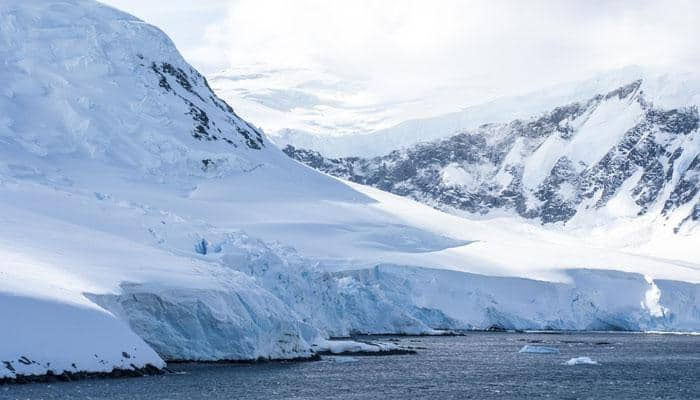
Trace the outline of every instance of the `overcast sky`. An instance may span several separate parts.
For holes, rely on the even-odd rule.
[[[233,66],[259,64],[271,68],[303,67],[331,73],[351,82],[360,82],[380,99],[388,102],[445,90],[459,92],[466,104],[475,99],[518,93],[557,83],[584,78],[594,72],[635,64],[677,69],[695,68],[700,62],[700,22],[700,1],[590,0],[581,1],[429,0],[373,1],[367,0],[170,0],[166,1],[136,0],[102,0],[160,27],[170,35],[188,60],[205,73],[213,73]]]

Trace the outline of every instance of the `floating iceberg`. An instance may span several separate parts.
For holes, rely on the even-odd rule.
[[[366,354],[386,354],[409,353],[413,353],[413,351],[402,348],[394,343],[382,342],[364,342],[352,340],[329,340],[321,339],[311,346],[317,353],[338,355],[341,354],[355,354],[359,355]]]
[[[582,357],[576,357],[569,360],[565,362],[565,365],[571,366],[576,365],[598,365],[598,362],[593,360],[588,357],[584,356]]]
[[[524,345],[519,351],[519,353],[524,353],[547,354],[559,354],[559,350],[557,348],[541,346],[528,345]]]

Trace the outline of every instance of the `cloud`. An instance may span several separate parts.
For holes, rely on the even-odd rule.
[[[560,81],[593,71],[633,64],[674,66],[691,64],[697,60],[699,47],[694,41],[700,34],[700,26],[692,18],[700,14],[700,3],[692,1],[588,1],[572,2],[550,1],[448,1],[405,0],[400,2],[303,0],[238,0],[228,4],[226,18],[206,28],[203,45],[193,49],[199,62],[212,69],[249,63],[261,63],[277,67],[301,66],[325,69],[350,79],[370,80],[375,85],[384,85],[386,91],[403,93],[409,85],[417,91],[453,84],[473,85],[481,81],[490,85],[529,86],[555,80]]]
[[[462,106],[501,95],[520,93],[556,83],[584,78],[594,72],[634,64],[667,68],[690,68],[700,62],[700,48],[695,41],[700,35],[700,25],[693,20],[700,12],[700,2],[687,0],[668,1],[630,0],[611,1],[603,0],[570,1],[546,0],[519,1],[515,0],[405,0],[398,2],[367,0],[241,0],[175,1],[166,15],[151,2],[128,0],[107,0],[165,28],[188,59],[205,72],[213,72],[241,65],[261,64],[268,68],[304,68],[331,73],[365,88],[357,99],[377,104],[433,96],[441,108]]]

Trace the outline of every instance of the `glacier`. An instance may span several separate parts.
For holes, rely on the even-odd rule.
[[[672,259],[589,245],[571,237],[523,223],[500,224],[447,214],[411,200],[331,177],[290,159],[211,90],[205,78],[187,63],[162,31],[131,16],[91,0],[10,0],[0,3],[0,80],[7,83],[0,93],[0,277],[0,379],[65,372],[107,372],[117,369],[163,368],[167,361],[195,360],[199,361],[309,358],[328,345],[328,338],[363,333],[435,334],[457,329],[604,329],[680,331],[700,331],[700,267],[691,259]]]

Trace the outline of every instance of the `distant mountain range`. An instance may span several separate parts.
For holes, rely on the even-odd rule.
[[[536,91],[513,96],[505,96],[486,101],[471,101],[469,106],[457,109],[458,96],[452,100],[451,107],[442,104],[446,99],[428,97],[409,102],[360,107],[346,104],[340,94],[361,90],[336,77],[307,70],[269,70],[262,67],[228,71],[216,74],[210,80],[213,88],[223,98],[235,105],[239,114],[263,127],[267,136],[281,148],[287,145],[317,151],[328,157],[374,157],[417,144],[451,136],[487,123],[506,123],[516,119],[525,119],[542,114],[561,105],[585,101],[598,94],[605,93],[642,78],[646,100],[661,108],[671,109],[691,105],[700,105],[700,74],[696,72],[672,71],[636,66],[603,72],[581,80],[542,88]],[[457,111],[447,113],[438,109]]]
[[[658,107],[645,92],[642,80],[637,80],[605,93],[597,94],[583,101],[560,105],[541,115],[504,123],[485,124],[443,139],[418,144],[377,157],[326,157],[319,152],[287,145],[284,150],[288,155],[312,167],[338,177],[408,197],[444,210],[456,210],[476,214],[486,214],[496,210],[508,210],[522,217],[539,220],[543,223],[572,222],[579,225],[602,214],[605,218],[634,217],[649,214],[676,231],[695,229],[700,218],[700,138],[698,108],[692,104],[675,108]]]

